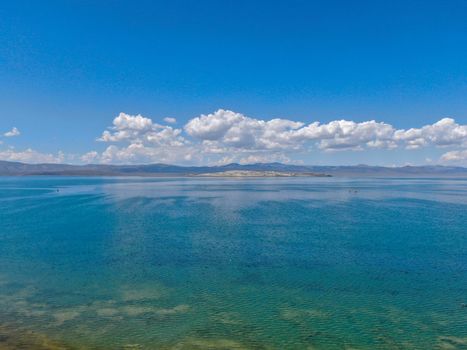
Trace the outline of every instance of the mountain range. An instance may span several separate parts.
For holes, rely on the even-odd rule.
[[[157,163],[144,165],[111,165],[95,164],[81,165],[59,164],[30,164],[18,162],[0,161],[0,176],[56,175],[61,176],[190,176],[209,173],[214,173],[230,171],[267,171],[324,174],[334,176],[402,177],[467,177],[467,168],[462,167],[433,165],[425,166],[413,166],[389,167],[362,165],[340,166],[328,166],[294,165],[279,163],[239,164],[235,163],[219,166],[181,166]]]

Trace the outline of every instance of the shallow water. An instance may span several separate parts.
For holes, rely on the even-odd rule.
[[[432,349],[467,349],[467,179],[354,179],[332,178],[218,179],[71,178],[47,177],[7,178],[0,178],[0,349]]]

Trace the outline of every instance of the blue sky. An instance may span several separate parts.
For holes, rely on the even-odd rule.
[[[467,62],[467,1],[84,1],[9,1],[0,3],[0,151],[0,159],[29,161],[96,162],[126,163],[163,161],[181,164],[195,164],[278,160],[311,164],[406,164],[445,163],[466,165],[467,161]],[[277,118],[289,121],[278,125],[267,122]],[[5,136],[15,126],[19,135]],[[163,122],[165,117],[176,118],[176,123]],[[360,124],[372,120],[385,125]],[[100,137],[106,129],[113,138]],[[320,127],[307,127],[314,122],[320,122]],[[125,116],[114,122],[121,112]],[[342,124],[341,119],[355,124]]]

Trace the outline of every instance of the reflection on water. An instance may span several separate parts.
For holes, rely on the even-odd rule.
[[[202,179],[74,178],[0,178],[0,349],[433,349],[467,349],[467,234],[467,181],[460,179],[349,179],[327,178],[255,179]]]

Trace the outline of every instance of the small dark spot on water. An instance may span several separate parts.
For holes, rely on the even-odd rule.
[[[312,338],[316,338],[316,337],[321,335],[323,333],[319,331],[312,331],[307,337],[308,340],[311,340]]]

